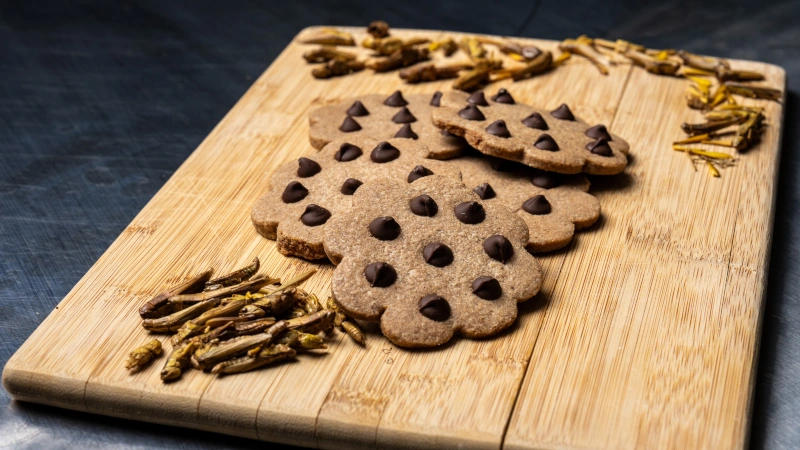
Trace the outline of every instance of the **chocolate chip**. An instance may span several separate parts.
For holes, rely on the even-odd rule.
[[[472,190],[483,200],[491,199],[497,196],[491,185],[487,183],[483,183]]]
[[[502,288],[497,280],[491,277],[486,276],[482,276],[475,279],[472,283],[472,292],[481,299],[488,300],[495,300],[502,296]]]
[[[420,178],[435,174],[431,170],[421,165],[417,165],[409,174],[407,178],[408,183],[411,183],[415,181]]]
[[[347,111],[347,114],[350,116],[357,117],[369,115],[369,112],[360,101],[356,100],[352,105]]]
[[[407,138],[415,140],[418,139],[418,135],[412,130],[410,122],[402,126],[400,130],[393,136],[396,138]]]
[[[485,211],[481,204],[473,201],[474,202],[463,202],[457,205],[454,210],[456,216],[462,223],[469,224],[477,224],[482,222],[485,218]]]
[[[291,181],[293,182],[288,183],[283,193],[282,194],[281,198],[284,203],[294,203],[299,201],[303,199],[307,196],[309,192],[301,183],[296,181]]]
[[[545,215],[550,213],[552,209],[551,205],[544,195],[537,195],[525,201],[522,206],[522,209],[530,214],[535,215]]]
[[[513,247],[510,241],[502,235],[492,235],[483,242],[483,247],[488,256],[505,264],[506,262],[510,260],[514,253]]]
[[[423,257],[427,263],[436,267],[445,267],[452,263],[454,258],[452,250],[447,245],[440,243],[430,243],[423,248]]]
[[[602,138],[608,141],[612,141],[612,138],[607,129],[604,125],[600,124],[592,127],[586,130],[585,135],[589,137],[594,139],[598,139]]]
[[[338,151],[334,155],[334,160],[341,162],[346,162],[354,160],[361,156],[363,153],[359,147],[349,143],[343,143],[340,147]]]
[[[548,130],[549,128],[546,122],[540,113],[535,112],[521,121],[526,126],[533,129],[544,130]]]
[[[510,138],[511,135],[508,129],[504,120],[497,120],[488,126],[485,130],[490,134],[503,138]]]
[[[468,104],[466,107],[459,111],[459,116],[465,119],[475,121],[480,121],[485,120],[485,117],[478,107],[472,104]]]
[[[497,91],[496,95],[491,98],[494,102],[505,104],[515,104],[515,101],[511,95],[505,88],[501,88]]]
[[[410,208],[412,212],[416,215],[426,217],[432,217],[437,214],[438,210],[438,206],[434,200],[430,196],[426,195],[421,195],[414,198],[410,201]]]
[[[550,172],[546,172],[542,171],[534,175],[531,179],[532,184],[538,187],[545,189],[551,189],[557,187],[561,184],[561,177],[557,174]]]
[[[485,96],[483,91],[477,91],[469,96],[467,100],[468,103],[479,106],[489,106],[488,102],[486,101]]]
[[[558,151],[559,147],[555,141],[549,134],[543,134],[534,142],[534,146],[537,148],[548,151]]]
[[[522,55],[525,59],[530,60],[534,59],[542,53],[540,49],[538,47],[532,46],[526,46],[522,47]]]
[[[359,180],[352,178],[348,178],[342,185],[340,190],[342,194],[347,195],[353,195],[356,191],[363,183]]]
[[[364,274],[371,287],[379,287],[383,288],[391,286],[396,280],[397,274],[394,268],[389,264],[382,262],[376,262],[368,265],[365,269]]]
[[[400,151],[390,143],[385,141],[380,143],[371,151],[370,157],[373,162],[380,163],[386,163],[396,159],[400,156]]]
[[[407,107],[403,107],[402,109],[393,116],[391,120],[396,123],[411,123],[417,121],[416,117],[409,111]]]
[[[431,100],[430,103],[431,106],[439,107],[440,105],[440,101],[442,96],[442,92],[438,91],[436,91],[433,95]]]
[[[403,97],[401,91],[397,90],[387,98],[383,101],[384,105],[395,107],[400,107],[408,105],[408,103]]]
[[[595,141],[591,142],[586,145],[586,149],[592,153],[601,156],[608,157],[614,155],[607,141],[603,138],[600,138]]]
[[[307,178],[315,175],[321,171],[321,166],[316,162],[308,158],[302,157],[298,159],[298,164],[297,175],[302,178]]]
[[[343,122],[339,128],[340,131],[345,132],[352,132],[361,130],[362,128],[359,123],[354,120],[350,115],[347,115]]]
[[[438,321],[445,321],[450,317],[451,311],[449,303],[443,298],[437,295],[427,295],[420,299],[418,306],[420,313],[431,320]]]
[[[566,104],[562,104],[555,110],[551,111],[551,115],[556,118],[561,120],[574,121],[575,118],[568,106]]]
[[[324,224],[331,216],[331,212],[324,208],[314,204],[309,204],[303,213],[300,218],[302,223],[307,226],[312,227],[318,226]]]
[[[387,241],[396,239],[399,235],[401,231],[400,225],[396,222],[394,218],[388,216],[376,217],[369,225],[368,228],[372,236],[380,240]]]

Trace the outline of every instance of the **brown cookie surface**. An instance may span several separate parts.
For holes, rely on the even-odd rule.
[[[485,202],[461,183],[451,178],[433,175],[409,184],[383,178],[366,184],[354,194],[351,211],[333,217],[325,231],[325,249],[330,259],[338,264],[333,274],[332,289],[336,301],[353,317],[380,322],[384,335],[397,345],[408,347],[429,347],[444,344],[456,333],[472,339],[492,335],[512,324],[517,317],[517,303],[529,299],[538,292],[542,281],[541,265],[524,248],[528,240],[528,228],[518,215],[496,202]]]
[[[600,204],[597,198],[587,193],[590,184],[586,176],[579,174],[567,175],[533,169],[522,164],[511,161],[485,156],[465,156],[448,161],[461,170],[463,183],[487,203],[496,203],[501,204],[514,211],[525,221],[529,230],[529,238],[526,246],[529,251],[536,252],[550,251],[564,247],[572,240],[575,230],[585,228],[595,223],[600,213]]]
[[[319,152],[282,165],[271,175],[270,190],[255,203],[250,217],[258,232],[267,238],[276,240],[278,250],[283,254],[297,256],[308,259],[324,258],[323,232],[330,220],[349,208],[353,194],[358,191],[363,183],[386,178],[410,183],[435,173],[460,181],[460,173],[456,167],[439,161],[427,159],[428,150],[426,146],[417,141],[406,139],[392,139],[382,142],[366,136],[354,136],[333,141]]]
[[[507,90],[491,97],[485,96],[481,91],[471,94],[454,91],[443,94],[441,106],[433,111],[432,119],[436,126],[452,134],[464,137],[468,143],[484,154],[520,162],[538,169],[568,174],[584,172],[590,174],[607,175],[621,173],[627,164],[628,144],[621,138],[608,132],[604,125],[592,126],[575,117],[566,104],[550,112],[515,102]]]
[[[433,125],[431,118],[432,111],[439,108],[431,103],[437,104],[441,93],[404,95],[398,91],[391,95],[368,95],[347,99],[335,104],[320,107],[309,114],[310,129],[309,134],[311,144],[316,148],[321,148],[333,140],[344,137],[364,135],[381,140],[400,138],[418,140],[426,145],[430,151],[429,158],[446,159],[458,156],[467,144],[462,137],[443,135],[442,131]]]

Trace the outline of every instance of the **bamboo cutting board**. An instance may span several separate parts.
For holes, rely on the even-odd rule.
[[[622,176],[592,179],[604,213],[598,225],[578,234],[568,249],[540,257],[546,278],[541,294],[520,306],[519,322],[496,338],[477,341],[459,339],[437,350],[409,351],[397,348],[371,329],[366,350],[337,333],[325,356],[301,355],[299,361],[249,373],[220,378],[192,370],[177,383],[163,384],[158,375],[165,357],[133,376],[122,367],[127,352],[149,338],[139,325],[138,306],[174,282],[213,265],[220,273],[246,264],[256,255],[262,259],[262,271],[286,279],[313,266],[320,269],[304,288],[327,297],[332,267],[281,256],[250,224],[250,207],[267,188],[269,174],[280,164],[315,151],[307,144],[308,110],[340,98],[369,93],[428,93],[449,88],[450,81],[410,86],[402,83],[395,73],[376,75],[368,72],[324,81],[313,80],[301,54],[310,47],[291,43],[10,360],[3,371],[4,386],[15,399],[108,415],[215,431],[252,438],[322,448],[622,448],[741,448],[746,447],[772,226],[783,109],[778,102],[748,101],[764,107],[769,124],[762,142],[716,179],[691,168],[684,155],[671,150],[671,142],[683,136],[678,124],[701,118],[684,103],[685,80],[648,74],[639,68],[618,64],[607,77],[577,56],[559,69],[527,81],[490,85],[488,92],[507,86],[518,101],[552,109],[564,101],[588,123],[603,123],[631,144],[631,163]],[[758,62],[733,61],[734,67],[765,72],[769,86],[786,89],[783,69]],[[392,30],[399,36],[438,36],[443,32]],[[555,49],[555,41],[526,40],[545,49]]]

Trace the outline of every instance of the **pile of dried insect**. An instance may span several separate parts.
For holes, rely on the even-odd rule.
[[[172,333],[170,340],[172,351],[161,372],[161,380],[166,381],[177,380],[187,368],[193,368],[217,374],[228,374],[248,371],[276,362],[295,358],[298,352],[326,349],[325,339],[334,327],[344,331],[362,346],[365,342],[364,335],[353,320],[346,316],[330,297],[324,306],[316,296],[296,287],[315,273],[313,269],[281,285],[279,279],[266,276],[255,276],[261,263],[256,257],[251,265],[211,280],[212,270],[206,271],[157,295],[139,309],[143,327],[151,332]],[[162,354],[162,344],[157,338],[132,351],[125,363],[126,369],[138,371]]]
[[[510,78],[521,80],[552,69],[569,57],[567,53],[554,59],[551,53],[532,46],[524,46],[512,41],[480,37],[464,38],[458,43],[451,38],[446,38],[436,41],[420,37],[402,39],[391,35],[389,25],[383,21],[374,21],[367,28],[368,37],[361,42],[361,46],[375,52],[367,60],[361,61],[356,53],[338,49],[337,46],[355,46],[355,39],[351,34],[332,28],[321,28],[305,38],[301,43],[322,45],[302,55],[308,62],[323,65],[312,70],[312,75],[317,78],[326,78],[350,74],[368,68],[376,72],[385,72],[400,69],[399,76],[408,83],[424,82],[455,78],[454,89],[473,90],[492,82]],[[432,53],[440,51],[446,59],[460,50],[467,56],[469,61],[442,65],[430,61]],[[520,65],[505,69],[504,59],[487,50],[486,46],[490,46]]]
[[[687,103],[690,108],[703,111],[706,122],[694,124],[683,123],[680,128],[690,137],[673,143],[673,149],[687,154],[695,170],[697,162],[706,165],[712,177],[720,177],[719,169],[733,165],[737,158],[727,153],[687,147],[690,144],[703,144],[727,147],[742,151],[749,149],[759,141],[764,127],[763,108],[740,105],[734,96],[780,101],[783,92],[771,88],[746,84],[764,80],[764,75],[757,72],[731,69],[729,61],[723,59],[696,55],[683,50],[665,49],[650,49],[623,40],[611,41],[582,36],[577,39],[564,41],[560,46],[562,50],[586,57],[604,74],[608,74],[608,67],[614,64],[613,56],[621,56],[633,64],[641,66],[649,73],[687,78],[691,83],[688,88]]]

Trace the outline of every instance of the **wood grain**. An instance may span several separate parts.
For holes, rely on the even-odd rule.
[[[489,88],[509,87],[517,100],[551,108],[565,101],[585,121],[607,124],[631,143],[632,163],[623,176],[592,180],[603,209],[601,224],[579,234],[569,249],[541,257],[546,277],[541,295],[521,307],[519,322],[495,340],[458,340],[439,350],[409,351],[394,347],[371,328],[366,350],[337,334],[326,356],[302,355],[299,361],[256,372],[220,378],[193,371],[177,383],[161,384],[158,363],[132,376],[121,365],[131,347],[148,339],[135,311],[142,302],[176,280],[214,265],[221,273],[261,256],[263,272],[287,278],[313,266],[320,270],[305,286],[320,296],[328,295],[332,267],[281,256],[271,242],[259,237],[249,222],[249,208],[266,189],[269,173],[281,163],[314,151],[307,143],[307,110],[339,98],[368,93],[420,93],[446,89],[450,82],[408,86],[393,74],[365,74],[314,82],[300,55],[308,49],[294,40],[4,367],[3,384],[15,398],[78,410],[215,431],[266,440],[323,448],[417,447],[510,448],[743,448],[746,442],[771,231],[783,105],[763,102],[771,122],[762,143],[716,180],[690,168],[685,156],[669,150],[671,141],[681,136],[679,123],[699,116],[684,106],[684,80],[653,76],[626,65],[617,65],[606,78],[578,57],[554,72],[518,84],[503,83]],[[766,71],[770,85],[785,88],[783,69],[758,63],[735,62],[736,67]],[[398,35],[438,36],[440,32],[397,31]],[[543,48],[554,48],[555,42],[529,40]]]

